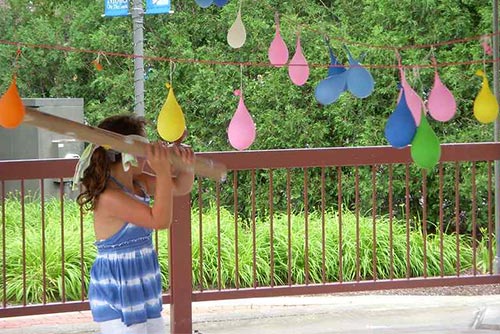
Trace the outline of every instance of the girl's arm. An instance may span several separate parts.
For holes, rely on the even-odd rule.
[[[154,194],[155,201],[153,206],[151,207],[132,198],[121,190],[113,189],[109,189],[100,195],[95,212],[95,214],[113,218],[122,221],[127,221],[137,225],[157,229],[161,229],[168,228],[172,222],[173,192],[174,188],[168,156],[168,149],[159,143],[156,143],[148,148],[148,161],[156,176],[156,180],[160,186],[155,187]]]

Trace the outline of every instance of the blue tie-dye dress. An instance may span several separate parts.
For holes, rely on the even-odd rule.
[[[152,242],[152,230],[129,223],[125,223],[121,229],[110,238],[96,242],[97,254],[91,270],[91,278],[89,286],[89,298],[93,319],[98,322],[120,319],[127,326],[145,322],[149,319],[160,318],[162,309],[161,290],[161,277],[157,255]],[[145,197],[144,201],[149,203],[149,198]],[[113,181],[121,186],[117,181]]]

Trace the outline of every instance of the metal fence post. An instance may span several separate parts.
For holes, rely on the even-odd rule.
[[[174,198],[174,218],[173,223],[170,228],[169,239],[169,264],[170,286],[171,297],[170,314],[170,333],[175,334],[184,333],[192,333],[192,271],[191,226],[191,216],[190,195]]]

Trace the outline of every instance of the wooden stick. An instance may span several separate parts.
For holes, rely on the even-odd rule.
[[[29,107],[25,107],[25,114],[23,123],[68,136],[83,141],[90,142],[97,145],[111,148],[117,151],[128,153],[137,156],[145,156],[148,143],[146,143],[103,129],[86,125],[57,116],[42,112]],[[225,180],[227,171],[225,166],[212,160],[200,157],[195,158],[194,169],[195,174],[220,181]],[[186,166],[178,156],[174,154],[169,154],[172,165],[177,169],[185,170]]]

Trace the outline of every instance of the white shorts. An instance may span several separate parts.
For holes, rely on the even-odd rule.
[[[100,324],[101,334],[165,334],[166,332],[165,324],[162,317],[158,318],[150,319],[146,322],[127,326],[119,319],[112,320],[98,323]]]

